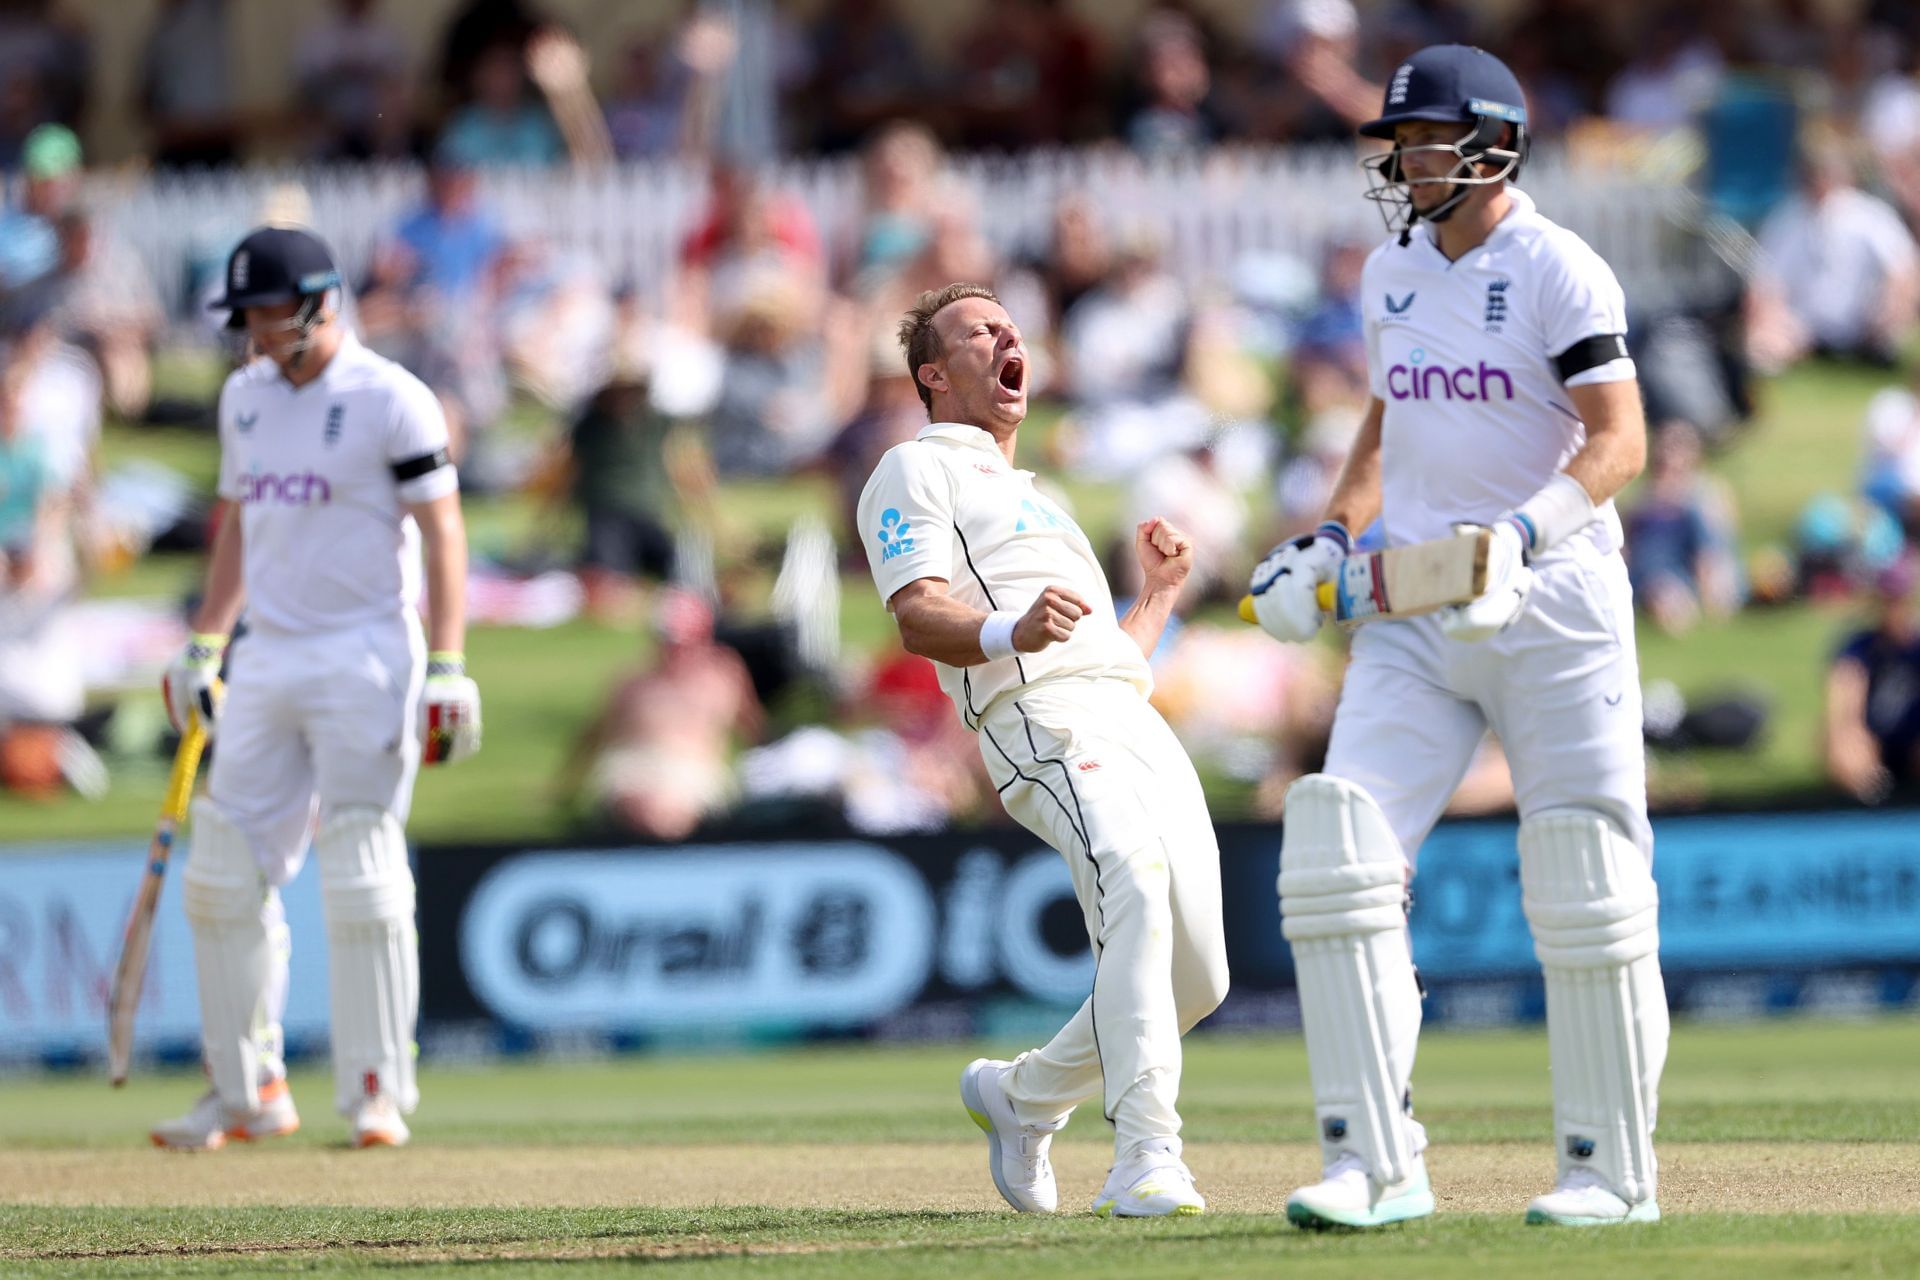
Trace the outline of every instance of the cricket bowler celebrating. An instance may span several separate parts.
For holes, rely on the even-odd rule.
[[[991,291],[975,284],[925,292],[900,326],[901,343],[932,425],[884,455],[862,493],[857,518],[878,589],[908,650],[934,660],[945,691],[979,744],[1008,814],[1061,853],[1070,868],[1097,964],[1091,996],[1050,1043],[1010,1061],[977,1059],[962,1073],[962,1103],[987,1137],[994,1184],[1016,1211],[1053,1212],[1059,1199],[1047,1148],[1075,1106],[1099,1094],[1115,1133],[1116,1159],[1093,1205],[1095,1214],[1138,1217],[1201,1214],[1205,1203],[1183,1161],[1177,1103],[1182,1035],[1218,1006],[1228,988],[1217,846],[1200,785],[1184,750],[1150,702],[1148,662],[1194,560],[1187,536],[1158,517],[1140,523],[1134,543],[1146,584],[1127,614],[1118,617],[1095,551],[1072,519],[1013,465],[1017,430],[1026,416],[1029,356],[1018,328]]]
[[[479,747],[479,694],[463,671],[465,534],[444,416],[431,391],[404,369],[366,350],[339,320],[340,277],[324,243],[304,230],[267,226],[245,237],[228,262],[222,307],[261,355],[228,377],[219,402],[221,519],[190,646],[168,671],[163,691],[177,727],[195,710],[216,736],[207,792],[195,802],[182,893],[194,940],[209,1090],[187,1114],[152,1130],[156,1145],[197,1150],[292,1132],[299,1123],[285,1079],[280,1030],[291,948],[277,888],[298,872],[311,839],[319,867],[328,940],[335,1102],[357,1147],[404,1144],[416,1098],[413,1040],[419,995],[413,883],[403,829],[418,763],[458,759]],[[417,611],[422,540],[430,615],[425,638]],[[227,638],[244,604],[249,629],[227,652]]]
[[[1381,116],[1360,129],[1394,146],[1366,163],[1393,236],[1368,258],[1361,283],[1373,400],[1318,531],[1274,550],[1253,574],[1254,611],[1265,630],[1285,641],[1307,641],[1323,622],[1316,598],[1359,532],[1379,518],[1390,546],[1444,538],[1463,525],[1492,529],[1487,590],[1467,605],[1358,628],[1323,773],[1300,778],[1288,792],[1279,884],[1282,929],[1293,949],[1323,1156],[1324,1180],[1291,1195],[1288,1216],[1301,1225],[1371,1226],[1430,1214],[1434,1206],[1408,1088],[1422,1008],[1404,916],[1415,856],[1490,725],[1502,741],[1516,787],[1523,906],[1545,974],[1559,1183],[1529,1206],[1528,1222],[1583,1226],[1658,1218],[1652,1131],[1669,1027],[1659,960],[1633,619],[1614,496],[1643,466],[1645,430],[1634,365],[1626,355],[1624,295],[1607,265],[1579,238],[1540,215],[1527,195],[1508,187],[1528,152],[1524,96],[1512,72],[1488,52],[1451,44],[1418,51],[1392,75]]]

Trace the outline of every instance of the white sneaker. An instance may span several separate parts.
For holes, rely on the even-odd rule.
[[[1360,1156],[1345,1151],[1326,1170],[1322,1182],[1296,1190],[1287,1200],[1287,1218],[1300,1227],[1316,1229],[1337,1226],[1360,1228],[1375,1227],[1431,1215],[1436,1207],[1422,1156],[1415,1155],[1413,1172],[1403,1181],[1385,1186],[1373,1180]]]
[[[350,1120],[352,1146],[362,1149],[383,1146],[397,1147],[406,1145],[410,1139],[410,1131],[393,1099],[388,1094],[380,1093],[361,1099],[352,1109]]]
[[[1620,1196],[1592,1169],[1574,1167],[1564,1175],[1554,1191],[1536,1198],[1529,1205],[1525,1220],[1529,1224],[1579,1227],[1609,1225],[1627,1222],[1654,1222],[1661,1218],[1657,1202],[1651,1198],[1632,1204]]]
[[[1093,1214],[1103,1217],[1197,1216],[1205,1213],[1205,1201],[1195,1186],[1193,1176],[1178,1156],[1178,1143],[1170,1141],[1145,1149],[1110,1170],[1105,1184],[1093,1203]]]
[[[992,1179],[1005,1200],[1019,1212],[1055,1213],[1058,1203],[1057,1185],[1048,1154],[1052,1136],[1065,1123],[1065,1116],[1050,1125],[1020,1125],[1002,1088],[1002,1078],[1014,1063],[983,1058],[972,1061],[962,1073],[960,1088],[963,1105],[976,1125],[987,1135]]]
[[[263,1082],[259,1090],[259,1107],[251,1112],[237,1112],[225,1106],[210,1087],[186,1114],[158,1125],[149,1134],[155,1146],[175,1150],[211,1151],[221,1148],[229,1140],[250,1141],[288,1135],[299,1129],[299,1119],[284,1077]]]

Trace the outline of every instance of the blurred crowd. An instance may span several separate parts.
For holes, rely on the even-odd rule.
[[[1344,142],[1378,104],[1378,88],[1407,53],[1430,43],[1471,42],[1499,51],[1529,88],[1535,136],[1551,143],[1596,121],[1645,133],[1704,122],[1708,132],[1749,133],[1788,97],[1821,113],[1856,118],[1868,143],[1888,154],[1909,151],[1915,126],[1915,8],[1903,0],[1740,0],[1687,7],[1650,0],[1372,0],[1248,0],[1240,6],[1159,0],[1123,24],[1084,0],[976,0],[934,24],[899,0],[667,0],[617,15],[594,11],[570,34],[562,23],[580,7],[538,0],[458,0],[436,32],[421,33],[384,0],[324,0],[300,11],[283,50],[285,94],[266,104],[244,97],[236,61],[244,50],[235,0],[160,0],[141,38],[135,94],[153,164],[189,167],[263,158],[418,159],[445,145],[478,165],[533,165],[722,152],[742,159],[858,150],[882,123],[915,119],[947,147],[1021,149],[1115,140],[1143,151],[1185,150],[1225,142]],[[55,122],[84,132],[95,89],[94,7],[71,0],[5,0],[0,5],[0,167],[10,167],[32,127]],[[1729,189],[1756,178],[1757,150],[1721,178]],[[1910,198],[1920,179],[1909,162],[1893,180]]]
[[[576,612],[647,633],[646,661],[616,683],[554,782],[554,798],[591,822],[670,839],[713,819],[837,814],[866,831],[931,829],[1000,815],[974,752],[922,659],[840,638],[840,588],[870,595],[852,509],[874,462],[926,421],[891,329],[918,291],[965,279],[993,283],[1033,347],[1035,414],[1023,456],[1090,529],[1164,514],[1204,549],[1184,611],[1155,655],[1157,698],[1215,788],[1262,815],[1323,751],[1343,662],[1337,647],[1283,648],[1221,618],[1263,549],[1314,524],[1368,403],[1358,277],[1371,241],[1333,239],[1307,259],[1250,258],[1227,279],[1195,280],[1172,269],[1163,229],[1069,191],[1031,242],[993,247],[955,151],[1096,143],[1159,155],[1233,142],[1349,142],[1399,57],[1437,39],[1483,40],[1521,74],[1541,139],[1627,175],[1687,155],[1700,203],[1690,234],[1722,284],[1631,317],[1653,436],[1647,475],[1622,503],[1637,600],[1651,626],[1675,634],[1790,599],[1867,601],[1876,621],[1835,654],[1824,753],[1833,782],[1867,801],[1920,778],[1920,633],[1914,629],[1913,535],[1920,530],[1920,381],[1898,385],[1920,315],[1920,8],[1875,1],[1842,20],[1804,0],[1698,7],[1549,0],[1492,9],[1451,0],[1274,0],[1233,30],[1198,5],[1160,2],[1119,39],[1062,0],[984,0],[938,49],[888,0],[830,0],[802,18],[764,0],[692,5],[643,39],[591,54],[533,0],[467,0],[433,49],[409,48],[378,0],[324,4],[293,48],[294,115],[242,111],[232,75],[232,12],[224,0],[169,0],[158,7],[139,86],[156,166],[222,165],[261,156],[418,161],[425,175],[418,202],[390,225],[348,295],[352,321],[369,345],[421,375],[446,407],[467,490],[529,509],[528,537],[479,561],[481,621],[552,621]],[[89,574],[205,536],[202,496],[165,469],[99,466],[100,422],[201,422],[208,409],[157,392],[151,359],[164,342],[210,341],[190,289],[170,298],[82,195],[90,55],[87,33],[57,0],[0,0],[0,166],[13,178],[0,220],[0,727],[0,785],[98,784],[86,671],[68,640]],[[514,236],[484,194],[485,170],[667,158],[703,165],[708,186],[659,288],[607,279],[561,235]],[[1708,463],[1736,466],[1766,378],[1814,355],[1890,371],[1862,426],[1859,485],[1812,502],[1779,547],[1748,548],[1733,490]],[[1691,707],[1649,696],[1650,742],[1750,748],[1765,732],[1765,704],[1736,689]],[[860,177],[858,208],[828,224],[764,160],[794,152],[852,152]],[[833,495],[831,522],[798,519],[778,537],[739,510],[797,479]],[[1497,743],[1489,743],[1457,802],[1462,812],[1495,810],[1512,798]],[[158,627],[117,632],[126,667],[167,648]],[[308,193],[286,186],[258,216],[311,222]],[[1138,589],[1125,538],[1108,555],[1117,597]]]

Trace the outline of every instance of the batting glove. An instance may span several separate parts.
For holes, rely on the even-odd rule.
[[[1352,538],[1344,526],[1331,520],[1321,525],[1316,531],[1275,547],[1254,570],[1249,588],[1257,621],[1266,632],[1282,642],[1304,642],[1312,639],[1324,620],[1317,598],[1317,585],[1333,579],[1343,558],[1351,551]]]
[[[477,752],[481,744],[482,723],[479,693],[475,682],[465,675],[463,653],[437,651],[430,654],[423,694],[423,763],[431,765],[457,761]]]
[[[194,633],[183,651],[162,674],[162,691],[170,722],[176,731],[184,733],[190,720],[196,713],[204,730],[211,734],[224,703],[224,686],[218,677],[229,640],[228,634]]]
[[[1487,588],[1479,597],[1463,605],[1449,606],[1438,613],[1439,626],[1444,634],[1458,641],[1479,642],[1503,631],[1517,620],[1524,609],[1535,578],[1521,525],[1515,521],[1503,518],[1491,526],[1493,536],[1489,550]],[[1457,522],[1453,527],[1456,533],[1474,532],[1486,526]]]

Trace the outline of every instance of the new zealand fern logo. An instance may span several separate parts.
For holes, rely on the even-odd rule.
[[[882,547],[882,562],[889,561],[899,556],[911,553],[914,549],[910,523],[903,518],[897,509],[889,508],[881,514],[881,524],[876,536]]]

